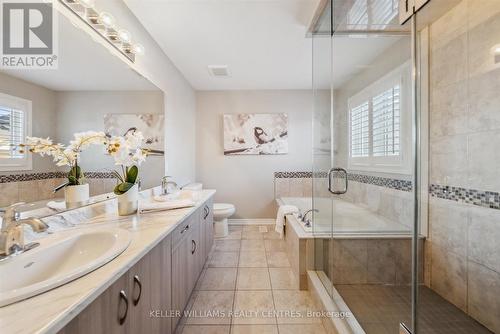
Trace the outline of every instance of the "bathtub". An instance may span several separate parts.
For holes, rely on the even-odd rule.
[[[406,236],[410,238],[411,228],[396,221],[390,220],[364,207],[341,199],[314,198],[314,208],[320,212],[309,213],[308,218],[312,221],[311,226],[307,226],[298,219],[296,215],[287,217],[289,222],[300,227],[303,231],[296,231],[303,237],[323,237],[333,234],[333,236],[344,237],[354,236],[363,237],[383,237]],[[292,205],[297,207],[302,214],[313,207],[313,202],[311,197],[283,197],[277,199],[278,205]]]

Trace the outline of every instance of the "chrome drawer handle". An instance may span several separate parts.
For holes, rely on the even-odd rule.
[[[133,305],[136,306],[139,302],[141,298],[142,292],[142,284],[138,275],[135,275],[133,279],[134,283],[134,287],[135,287],[136,283],[139,288],[139,293],[136,299],[133,299]]]
[[[196,242],[193,240],[192,241],[192,245],[193,245],[192,249],[191,254],[194,254],[196,252],[197,246]]]
[[[190,227],[188,224],[180,233],[182,234],[190,228]]]
[[[118,315],[118,320],[120,325],[123,325],[127,317],[129,307],[129,303],[128,298],[124,290],[121,290],[119,294],[120,300],[121,301],[123,300],[125,303],[125,311],[123,315],[123,316]],[[120,306],[120,302],[119,305],[117,306]],[[120,309],[120,307],[117,308]]]

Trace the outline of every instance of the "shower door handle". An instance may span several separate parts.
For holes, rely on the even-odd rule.
[[[328,189],[332,194],[337,195],[345,194],[347,192],[348,188],[348,175],[347,170],[346,170],[342,168],[331,168],[328,173]],[[344,186],[345,187],[341,190],[333,190],[332,187],[332,177],[335,173],[339,173],[343,174],[343,177],[345,181]]]

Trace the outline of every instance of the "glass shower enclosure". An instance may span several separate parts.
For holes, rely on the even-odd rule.
[[[325,289],[339,310],[352,314],[345,319],[346,329],[353,333],[489,333],[487,330],[428,287],[424,281],[424,245],[427,234],[428,159],[429,51],[429,23],[440,15],[430,6],[424,14],[418,14],[404,24],[399,23],[398,0],[324,0],[321,12],[311,32],[313,69],[313,199],[314,269]]]

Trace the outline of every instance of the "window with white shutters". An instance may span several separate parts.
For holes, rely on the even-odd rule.
[[[351,131],[351,156],[356,157],[367,157],[369,154],[369,106],[368,102],[364,102],[358,106],[351,109],[350,117]]]
[[[398,84],[393,87],[376,96],[372,99],[373,107],[373,116],[372,120],[373,134],[373,156],[398,156],[400,153],[400,136],[400,85]]]
[[[31,129],[31,101],[4,94],[0,94],[0,170],[5,171],[26,170],[31,169],[31,158],[27,153],[19,151],[19,145],[25,141],[26,136],[30,135]]]
[[[370,171],[397,173],[409,173],[409,141],[411,137],[410,127],[411,123],[411,112],[409,103],[410,79],[410,72],[408,63],[398,68],[349,99],[349,168]]]

